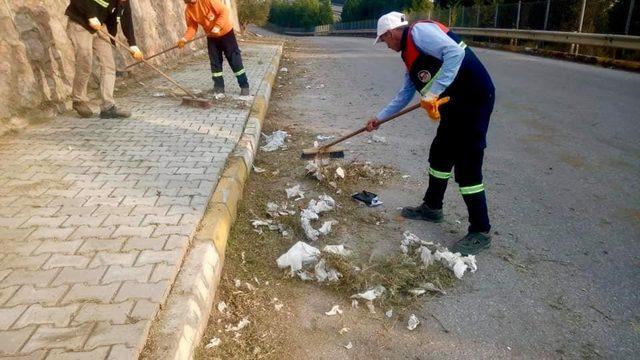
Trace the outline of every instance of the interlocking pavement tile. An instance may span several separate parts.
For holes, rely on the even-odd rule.
[[[160,250],[162,251],[146,250],[142,251],[136,262],[136,265],[139,266],[147,264],[154,264],[163,262],[171,265],[175,265],[180,263],[182,259],[184,252],[180,249],[175,249],[173,250]]]
[[[107,265],[120,265],[124,267],[132,266],[137,257],[140,251],[134,250],[127,252],[113,252],[101,251],[95,254],[94,258],[89,265],[89,269],[90,268]]]
[[[107,360],[113,360],[132,359],[136,359],[138,356],[139,350],[135,348],[127,347],[121,344],[113,345],[108,357]]]
[[[116,230],[116,226],[95,227],[89,226],[80,226],[70,235],[68,240],[73,240],[91,238],[108,238],[112,236]]]
[[[12,307],[4,307],[0,308],[0,331],[4,331],[10,329],[12,325],[20,316],[24,313],[28,306],[26,305],[19,305]]]
[[[71,289],[65,296],[61,303],[64,304],[75,302],[88,302],[109,303],[113,298],[120,287],[121,283],[116,282],[106,285],[97,285],[75,284],[71,287]]]
[[[42,269],[51,269],[63,267],[74,267],[80,269],[85,268],[91,260],[91,257],[80,255],[53,254],[49,260],[43,265]]]
[[[156,314],[158,311],[160,306],[159,303],[153,302],[146,299],[138,299],[131,313],[130,317],[137,319],[150,319],[148,320],[154,319]]]
[[[155,283],[141,283],[129,281],[123,283],[115,299],[116,302],[123,301],[130,299],[148,299],[154,302],[162,302],[170,289],[169,285],[167,281],[162,281]]]
[[[67,267],[65,267],[55,279],[52,283],[52,286],[56,286],[60,284],[66,284],[85,283],[91,285],[95,285],[99,284],[100,280],[103,276],[107,268],[108,267],[101,267],[93,269],[78,269]],[[54,271],[48,270],[52,273]]]
[[[135,347],[139,346],[139,342],[144,341],[141,336],[149,325],[149,321],[141,320],[135,323],[119,325],[112,325],[108,323],[98,323],[92,335],[85,345],[85,349],[91,349],[96,347],[108,345],[121,344],[130,347]]]
[[[3,287],[15,285],[34,285],[40,287],[47,286],[56,275],[57,273],[56,271],[48,270],[38,270],[34,271],[30,270],[16,269],[11,272],[7,277],[2,280],[2,285]]]
[[[127,238],[122,237],[120,238],[91,238],[85,239],[83,244],[77,252],[81,254],[84,253],[91,253],[95,252],[102,251],[118,252],[123,246]]]
[[[56,328],[49,325],[45,325],[39,326],[35,332],[27,342],[22,349],[21,352],[28,353],[41,349],[63,348],[69,350],[80,350],[82,346],[91,332],[94,326],[92,323],[88,323],[75,327]]]
[[[138,250],[161,250],[165,245],[169,236],[163,236],[159,237],[153,237],[149,238],[145,237],[133,237],[127,240],[123,248],[123,251]]]
[[[34,331],[35,327],[31,326],[16,330],[0,331],[0,355],[4,354],[11,355],[15,355],[25,343],[31,336]]]
[[[132,300],[120,303],[104,304],[96,304],[90,303],[82,305],[82,307],[74,318],[73,320],[73,324],[77,324],[87,322],[103,322],[101,321],[109,322],[113,324],[125,324],[128,320],[128,315],[134,305],[134,301]]]
[[[70,228],[60,228],[42,227],[38,227],[34,232],[29,235],[29,240],[36,240],[41,239],[46,240],[53,239],[60,240],[64,240],[76,229],[72,227]]]
[[[49,360],[102,360],[106,358],[111,347],[105,346],[94,349],[93,351],[67,351],[60,349],[54,349],[50,351],[46,359]],[[122,360],[126,360],[124,357]]]
[[[47,240],[42,243],[32,254],[37,255],[47,253],[72,254],[75,253],[82,243],[82,240],[65,241],[61,241]]]
[[[164,250],[182,249],[187,247],[190,241],[190,237],[189,236],[181,235],[170,235],[164,247]]]
[[[128,237],[126,236],[135,237],[149,237],[155,229],[155,226],[133,226],[135,227],[129,226],[119,226],[111,237]]]
[[[136,281],[141,283],[145,283],[148,280],[153,269],[153,265],[148,265],[133,267],[125,267],[117,265],[112,265],[114,266],[110,266],[107,272],[102,280],[102,284],[108,284],[113,282],[130,281]]]
[[[0,261],[0,269],[15,269],[19,268],[31,270],[38,270],[47,260],[51,255],[49,254],[43,254],[31,256],[27,256],[16,254],[9,254]]]
[[[14,285],[16,286],[6,287],[0,288],[0,305],[7,303],[9,299],[13,297],[20,287],[21,286]],[[17,304],[7,304],[8,307],[16,305]],[[2,278],[2,276],[1,275],[0,278],[0,282]]]
[[[31,285],[24,285],[7,301],[5,306],[12,306],[22,304],[36,304],[38,303],[47,306],[54,306],[66,292],[69,288],[67,285],[63,285],[55,287],[50,287],[38,288]]]
[[[79,306],[78,304],[71,304],[66,306],[48,307],[44,307],[39,304],[34,304],[27,309],[13,326],[16,329],[35,324],[52,324],[56,327],[64,327],[69,324],[72,316],[77,310]]]

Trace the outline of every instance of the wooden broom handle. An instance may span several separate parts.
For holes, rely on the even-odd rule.
[[[153,58],[168,52],[175,49],[179,47],[178,45],[175,45],[171,47],[153,55],[146,58],[145,60],[149,60]],[[208,35],[204,34],[202,35],[197,37],[189,41],[185,42],[185,45],[197,40],[198,40],[207,36]],[[137,61],[125,67],[125,69],[127,69],[143,62],[142,59],[141,61]]]

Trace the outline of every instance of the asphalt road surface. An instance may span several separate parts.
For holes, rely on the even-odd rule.
[[[640,74],[520,54],[482,49],[474,49],[491,74],[497,90],[495,108],[488,133],[488,147],[485,153],[485,182],[494,234],[492,248],[478,256],[479,272],[465,277],[448,295],[425,301],[424,312],[436,315],[448,331],[456,350],[436,349],[444,357],[477,358],[506,357],[545,358],[634,358],[640,350],[640,91]],[[343,134],[362,125],[394,96],[401,84],[404,67],[398,54],[381,45],[374,47],[371,39],[339,37],[296,38],[298,49],[297,63],[308,68],[310,89],[289,99],[303,122],[314,132],[326,134]],[[368,144],[366,136],[355,139],[348,145],[348,156],[391,165],[410,177],[406,184],[383,189],[378,193],[388,209],[419,203],[426,188],[427,154],[436,126],[419,110],[381,128],[376,134],[387,138],[387,144]],[[450,245],[466,233],[466,210],[452,178],[445,200],[446,223],[405,222],[403,226],[421,237]],[[381,237],[381,246],[390,240]]]

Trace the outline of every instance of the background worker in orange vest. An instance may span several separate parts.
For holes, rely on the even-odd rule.
[[[249,85],[245,70],[242,62],[241,53],[234,32],[232,23],[229,17],[229,10],[225,4],[219,0],[184,0],[186,5],[185,14],[187,29],[184,35],[178,42],[178,47],[183,48],[186,42],[194,38],[197,31],[198,25],[202,26],[207,36],[208,50],[214,84],[213,90],[214,94],[223,94],[225,90],[222,66],[222,55],[224,54],[236,77],[243,96],[249,95]]]

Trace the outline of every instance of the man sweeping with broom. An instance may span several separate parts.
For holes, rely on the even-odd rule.
[[[186,7],[185,14],[187,29],[184,35],[178,42],[178,46],[181,48],[196,35],[198,25],[201,25],[207,35],[207,42],[213,80],[214,84],[213,94],[224,94],[225,88],[222,67],[222,57],[224,53],[236,77],[241,90],[241,96],[249,96],[249,86],[247,76],[242,62],[241,53],[235,35],[227,6],[220,0],[184,0]]]
[[[105,24],[109,33],[115,36],[119,22],[128,42],[133,59],[139,60],[143,59],[143,54],[136,45],[130,3],[126,0],[71,0],[65,13],[69,18],[67,33],[74,46],[75,54],[75,74],[72,93],[73,103],[73,108],[82,118],[88,118],[94,115],[88,104],[87,87],[92,69],[92,59],[95,52],[100,66],[100,92],[102,99],[100,117],[105,119],[112,118],[126,118],[132,116],[129,111],[116,107],[114,97],[114,92],[116,76],[116,68],[112,49],[108,39],[101,37],[99,33]]]
[[[421,105],[433,121],[440,121],[436,135],[430,147],[429,160],[429,185],[421,205],[416,207],[406,207],[402,209],[402,217],[440,223],[443,219],[443,197],[453,169],[462,196],[467,206],[470,224],[467,235],[456,243],[450,250],[464,255],[475,254],[490,246],[490,227],[482,174],[483,155],[486,144],[486,134],[495,99],[495,90],[490,76],[478,58],[457,36],[442,24],[432,21],[420,21],[409,25],[402,13],[392,12],[381,17],[378,22],[376,42],[385,42],[390,49],[401,53],[406,69],[403,86],[395,98],[374,118],[368,121],[366,126],[368,131],[374,131],[379,125],[379,120],[399,111],[410,102],[417,90],[421,96]]]

